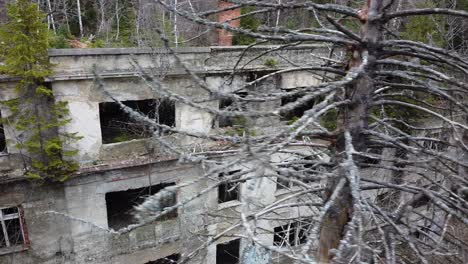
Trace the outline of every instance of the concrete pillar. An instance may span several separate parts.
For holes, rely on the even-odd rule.
[[[71,142],[67,147],[78,150],[78,154],[73,158],[82,163],[92,162],[98,159],[102,143],[101,131],[99,113],[99,102],[89,99],[92,97],[88,95],[92,82],[85,81],[83,82],[66,82],[57,81],[52,84],[52,89],[53,89],[56,101],[67,101],[68,103],[69,116],[72,121],[61,128],[62,132],[75,133],[82,137],[79,141]]]
[[[182,103],[176,103],[176,127],[182,130],[190,132],[203,133],[209,133],[211,130],[213,122],[213,116],[209,113]]]

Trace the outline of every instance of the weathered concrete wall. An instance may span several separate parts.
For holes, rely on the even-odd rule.
[[[51,62],[56,65],[54,75],[50,77],[57,100],[68,101],[72,122],[63,129],[69,132],[79,132],[83,139],[70,146],[79,150],[78,160],[84,163],[90,163],[105,159],[109,156],[102,152],[103,146],[100,132],[99,113],[99,103],[112,101],[111,96],[118,100],[124,101],[131,100],[140,100],[161,97],[161,92],[156,88],[149,85],[136,76],[140,66],[148,72],[156,75],[161,86],[172,93],[188,97],[192,100],[197,99],[209,99],[209,94],[198,86],[175,61],[173,56],[166,51],[137,49],[88,49],[84,50],[51,50]],[[278,64],[275,69],[265,66],[264,59],[258,59],[249,64],[241,74],[230,80],[225,74],[231,71],[242,52],[242,47],[182,48],[177,50],[177,54],[187,67],[204,78],[208,86],[215,91],[230,92],[237,90],[246,83],[246,74],[250,71],[265,70],[269,71],[282,69],[288,65],[285,60],[275,55],[287,56],[289,60],[299,63],[314,60],[310,52],[324,52],[320,48],[309,46],[276,52],[268,58],[277,58]],[[209,133],[214,121],[213,115],[203,110],[178,102],[176,106],[176,128],[187,131]],[[293,73],[286,73],[274,78],[270,78],[258,85],[257,90],[263,90],[289,88],[308,85],[316,83],[315,78],[304,72],[295,72],[299,77],[295,79]],[[254,110],[264,110],[273,109],[279,106],[279,102],[271,102],[254,104]],[[270,47],[258,47],[245,54],[244,62]],[[269,118],[255,120],[255,125],[269,127],[278,121]],[[92,80],[95,76],[94,69],[101,75],[105,92]],[[185,138],[181,141],[184,145],[200,142],[189,138]],[[217,101],[211,101],[200,105],[217,108]]]
[[[0,263],[120,263],[124,264],[129,263],[142,264],[176,253],[181,253],[199,246],[199,242],[187,239],[194,232],[200,232],[204,226],[201,215],[205,211],[216,207],[216,192],[210,192],[186,204],[178,210],[178,218],[160,221],[138,228],[131,232],[120,235],[114,235],[105,230],[108,224],[107,219],[105,193],[139,188],[166,182],[182,183],[193,180],[203,174],[199,166],[187,165],[176,165],[174,160],[136,167],[84,175],[70,180],[63,184],[37,186],[23,182],[0,185],[0,207],[15,206],[21,204],[24,208],[26,222],[31,243],[30,249],[22,252],[0,255]],[[181,202],[193,196],[208,186],[206,181],[201,181],[179,190],[177,200]],[[44,213],[47,211],[54,211],[67,216]]]
[[[147,153],[144,151],[138,153],[138,142],[132,153],[119,152],[109,153],[102,141],[99,112],[99,103],[112,101],[111,96],[120,101],[161,98],[162,94],[160,90],[147,84],[139,77],[140,68],[158,79],[163,88],[173,93],[193,99],[209,99],[209,94],[198,86],[183,68],[167,50],[135,49],[74,49],[70,50],[50,50],[50,60],[54,67],[54,74],[49,78],[57,101],[67,101],[69,106],[71,122],[62,128],[64,132],[78,132],[82,139],[66,147],[78,150],[77,160],[85,164],[89,164],[111,159],[118,159],[117,154],[122,153],[122,157]],[[201,77],[212,90],[224,92],[234,92],[246,83],[247,75],[251,72],[280,70],[290,66],[289,61],[299,64],[307,62],[312,65],[317,59],[312,54],[326,54],[327,50],[322,47],[309,45],[290,48],[270,53],[265,58],[255,59],[231,80],[226,74],[230,73],[242,54],[244,47],[219,47],[179,48],[174,51],[186,66]],[[213,115],[204,110],[178,102],[176,106],[176,128],[184,131],[210,133],[215,120]],[[281,73],[281,75],[267,80],[258,85],[257,89],[261,90],[290,88],[300,86],[305,86],[316,83],[316,78],[305,72]],[[0,102],[15,98],[14,80],[3,77],[0,80]],[[5,123],[6,135],[9,153],[19,153],[15,146],[21,134]],[[251,49],[243,55],[242,62],[246,62],[275,46],[260,46]],[[280,102],[266,102],[253,105],[255,110],[266,110],[276,108]],[[268,126],[279,121],[269,118],[255,120],[255,126]],[[186,145],[201,142],[188,137],[181,137],[179,142]],[[219,103],[215,100],[200,104],[208,107],[217,108]],[[94,80],[96,74],[100,74],[105,93]],[[277,62],[274,68],[265,65],[266,58],[273,59]],[[7,109],[2,107],[0,111],[7,114]]]
[[[174,160],[124,168],[91,172],[71,179],[64,184],[49,184],[37,186],[24,182],[18,182],[0,185],[0,207],[14,206],[20,204],[24,207],[31,247],[26,251],[4,255],[0,255],[0,263],[32,263],[36,264],[63,263],[143,264],[176,253],[187,253],[197,249],[203,244],[209,234],[218,234],[239,220],[239,212],[251,213],[288,195],[285,191],[276,191],[276,184],[273,171],[262,169],[257,163],[253,162],[229,168],[233,170],[255,170],[245,175],[246,179],[254,175],[269,175],[274,177],[249,180],[240,185],[241,200],[219,204],[216,181],[202,177],[206,170],[197,164],[179,164]],[[105,193],[139,188],[169,182],[175,182],[185,186],[178,191],[177,200],[184,205],[179,208],[177,218],[153,223],[138,228],[130,232],[118,235],[105,231],[108,227]],[[259,220],[256,229],[262,232],[258,236],[265,245],[273,245],[273,228],[287,223],[287,220]],[[313,215],[318,213],[308,207],[284,208],[263,216],[277,219]],[[190,263],[211,264],[216,257],[216,243],[202,249]],[[290,154],[272,155],[270,161],[279,162],[295,159]],[[216,242],[221,243],[228,241],[230,234],[239,234],[240,228],[228,232],[226,237]],[[295,151],[309,153],[296,146]],[[53,211],[64,215],[50,214],[45,211]],[[241,249],[245,246],[246,241],[241,241]],[[291,198],[291,204],[300,200]],[[318,197],[309,197],[320,201]]]
[[[63,189],[60,185],[37,185],[26,182],[16,182],[14,183],[0,185],[0,207],[8,207],[22,205],[25,212],[25,221],[28,228],[27,232],[30,240],[30,248],[21,252],[4,255],[0,255],[0,263],[23,263],[27,264],[44,263],[70,263],[67,261],[73,257],[72,247],[73,247],[69,231],[69,222],[43,213],[49,210],[66,211],[66,204],[65,195]]]
[[[169,54],[167,50],[161,49],[129,49],[71,49],[49,50],[50,61],[55,64],[54,75],[49,78],[53,80],[63,80],[94,79],[96,70],[103,78],[137,76],[140,68],[145,69],[150,73],[161,76],[174,75],[183,75],[187,74],[181,66],[175,62],[173,55]],[[195,73],[201,74],[230,73],[233,67],[243,53],[245,46],[232,46],[230,47],[191,47],[175,49],[176,54],[189,69]],[[254,60],[244,67],[245,70],[271,70],[272,66],[266,66],[266,59],[273,59],[276,63],[275,68],[280,69],[291,66],[290,62],[296,63],[300,65],[306,63],[311,65],[320,61],[316,56],[327,56],[329,50],[323,46],[309,45],[304,45],[271,52],[263,57]],[[248,50],[242,57],[241,63],[253,59],[261,53],[271,50],[278,46],[257,46]]]
[[[254,172],[272,174],[273,178],[243,183],[240,188],[241,200],[248,206],[241,209],[239,200],[218,205],[217,189],[211,179],[198,179],[204,173],[202,166],[178,164],[174,161],[149,161],[142,165],[136,164],[136,160],[160,147],[152,141],[143,139],[111,144],[103,144],[99,113],[99,103],[112,101],[109,95],[100,90],[94,81],[94,64],[101,75],[106,91],[115,98],[124,101],[162,98],[160,91],[144,83],[137,75],[132,59],[145,69],[159,76],[160,83],[170,92],[196,99],[209,99],[209,93],[202,90],[174,60],[169,54],[147,50],[127,49],[95,50],[51,50],[51,62],[55,64],[55,73],[49,80],[57,100],[68,101],[72,121],[63,128],[65,132],[77,132],[84,138],[70,146],[79,150],[78,160],[85,165],[78,176],[62,184],[46,184],[38,187],[21,181],[0,185],[0,207],[22,204],[25,209],[25,215],[31,242],[31,248],[23,252],[0,256],[0,263],[129,263],[142,264],[171,254],[195,250],[204,242],[208,234],[218,233],[238,219],[240,210],[251,212],[282,197],[283,193],[277,191],[272,171]],[[179,202],[190,198],[205,190],[205,194],[179,208],[177,218],[144,226],[123,235],[113,235],[105,230],[108,226],[105,193],[138,188],[163,182],[191,183],[180,190],[178,196]],[[177,54],[214,90],[229,93],[237,90],[246,83],[250,72],[274,71],[286,67],[287,63],[279,57],[276,68],[266,67],[264,59],[255,60],[231,81],[228,76],[242,51],[240,47],[226,48],[177,49]],[[215,117],[203,110],[178,102],[176,106],[176,128],[192,132],[211,133]],[[277,90],[315,84],[316,80],[299,71],[297,79],[289,73],[267,80],[255,88],[259,91]],[[14,145],[17,139],[15,131],[6,124],[9,155],[0,157],[0,168],[7,170],[7,178],[22,175],[18,159]],[[278,52],[296,63],[313,62],[314,57],[309,55],[318,48],[302,47]],[[213,244],[199,253],[192,263],[212,263],[216,256],[216,245]],[[0,81],[0,101],[15,98],[12,81]],[[285,217],[311,215],[312,211],[306,207],[293,210],[286,209],[278,211],[280,216]],[[285,223],[261,220],[257,225],[267,231]],[[252,106],[256,110],[268,110],[277,107],[280,102],[273,101]],[[190,138],[167,135],[166,139],[186,144],[199,143]],[[266,51],[267,47],[259,47],[246,54],[244,62],[261,52]],[[272,245],[273,232],[264,232],[261,237],[265,244]],[[257,120],[256,126],[275,123],[279,120]],[[219,101],[208,100],[202,105],[217,108]],[[289,159],[289,155],[268,157],[279,161]],[[48,209],[68,215],[44,214]],[[246,164],[242,169],[254,168],[255,164]],[[118,161],[120,165],[112,168],[111,161]],[[165,154],[163,160],[170,160],[169,155]],[[232,216],[231,221],[226,221],[226,217]]]

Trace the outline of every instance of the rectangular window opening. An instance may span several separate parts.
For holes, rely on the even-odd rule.
[[[296,106],[281,116],[281,120],[284,121],[289,121],[293,122],[302,117],[306,111],[313,108],[315,104],[315,98],[306,101],[301,104]],[[293,103],[301,99],[304,95],[304,94],[299,93],[295,93],[281,98],[281,106],[284,106],[288,104]],[[286,91],[291,93],[291,90]]]
[[[145,264],[177,264],[180,259],[180,254],[174,254],[167,256],[163,258],[155,260],[155,261],[146,262]]]
[[[22,215],[22,210],[18,207],[11,207],[7,208],[0,208],[0,254],[4,252],[8,252],[9,249],[17,251],[18,247],[22,249],[27,245],[25,234],[24,222]]]
[[[116,230],[126,227],[129,225],[137,223],[133,216],[134,212],[134,206],[142,203],[147,197],[157,193],[166,187],[174,185],[176,183],[164,183],[160,184],[136,189],[131,189],[123,191],[111,192],[105,194],[107,212],[108,224],[109,228]],[[168,197],[162,200],[162,208],[170,207],[176,204],[177,200],[175,193],[172,197]],[[156,220],[161,221],[176,218],[177,216],[177,210],[175,210]]]
[[[7,153],[7,149],[5,133],[3,123],[1,120],[3,120],[1,113],[0,114],[0,156],[1,154],[5,154]]]
[[[101,128],[101,132],[103,144],[122,142],[134,139],[147,138],[152,136],[154,129],[148,125],[133,119],[123,110],[121,108],[118,103],[112,102],[99,103],[99,109]],[[128,101],[122,101],[123,104],[144,115],[160,124],[163,124],[172,127],[175,125],[175,106],[174,102],[168,99],[146,99],[148,100]]]
[[[216,263],[219,264],[235,264],[239,263],[240,249],[240,239],[236,239],[222,244],[217,244],[216,249]]]
[[[293,187],[293,183],[287,179],[281,178],[278,177],[276,181],[276,188],[277,190],[288,189]]]
[[[238,182],[228,182],[233,179],[232,178],[229,180],[225,181],[225,176],[231,176],[235,174],[240,172],[240,170],[237,170],[226,173],[220,173],[219,176],[220,180],[224,182],[219,185],[218,188],[218,203],[223,203],[231,201],[239,200],[239,187],[240,187]]]
[[[245,118],[241,116],[218,116],[218,127],[222,128],[229,127],[244,127],[245,125]],[[246,109],[246,103],[244,102],[234,102],[234,100],[230,98],[224,98],[219,101],[219,109],[225,111],[245,111]],[[249,94],[246,92],[236,92],[235,94],[243,98],[244,98]]]
[[[280,226],[274,228],[274,232],[273,245],[280,247],[293,247],[302,244],[306,243],[308,236],[312,226],[309,220],[305,219],[299,220],[293,222],[289,222],[288,224]]]

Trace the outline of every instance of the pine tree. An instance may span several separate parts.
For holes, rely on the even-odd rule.
[[[26,177],[44,180],[55,180],[64,181],[79,167],[76,162],[62,158],[76,154],[75,150],[67,151],[63,150],[63,140],[75,140],[79,138],[74,134],[59,134],[59,128],[69,122],[66,102],[55,102],[52,89],[46,85],[45,78],[52,73],[48,57],[48,28],[44,21],[45,15],[38,9],[36,4],[26,0],[19,0],[8,6],[7,10],[9,21],[0,28],[0,43],[5,47],[1,55],[4,65],[0,67],[0,72],[19,78],[17,87],[18,98],[3,103],[10,108],[12,115],[8,120],[13,120],[13,125],[17,131],[23,133],[25,140],[17,144],[18,149],[24,149],[28,155],[29,165],[26,169]]]

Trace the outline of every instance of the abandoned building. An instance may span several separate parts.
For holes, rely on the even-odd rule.
[[[23,174],[21,152],[16,148],[17,132],[6,122],[0,129],[0,225],[0,263],[130,263],[139,264],[172,263],[184,255],[194,253],[189,263],[236,263],[246,242],[230,233],[200,250],[206,237],[230,225],[228,216],[236,216],[241,201],[252,200],[266,204],[281,198],[285,189],[295,186],[286,186],[280,181],[263,181],[261,185],[249,186],[249,182],[238,184],[223,184],[204,193],[196,199],[191,198],[214,183],[216,179],[199,179],[207,169],[199,163],[179,162],[178,157],[168,153],[150,137],[157,137],[182,144],[196,153],[210,148],[201,141],[190,136],[156,132],[129,118],[112,99],[116,99],[162,124],[185,131],[209,133],[226,132],[237,120],[222,119],[181,102],[174,102],[160,97],[140,76],[137,66],[159,77],[166,90],[198,100],[208,107],[230,109],[232,102],[215,100],[209,101],[207,92],[197,87],[189,75],[166,50],[124,49],[86,49],[82,50],[49,50],[50,61],[54,64],[54,73],[48,80],[57,100],[68,102],[71,120],[63,130],[79,133],[82,138],[71,146],[78,150],[77,160],[81,167],[72,178],[62,183],[50,183],[40,184],[26,180]],[[180,59],[212,88],[226,93],[236,92],[238,87],[267,73],[284,69],[288,63],[312,63],[316,58],[311,55],[326,52],[321,46],[298,46],[270,53],[268,57],[275,61],[274,67],[265,62],[265,58],[255,59],[237,75],[229,79],[232,68],[243,51],[242,47],[177,48],[176,52]],[[136,223],[133,214],[133,207],[165,187],[189,182],[174,195],[164,200],[164,208],[189,200],[176,210],[143,226],[118,234],[109,230],[120,230]],[[261,223],[265,233],[258,236],[265,242],[280,248],[286,240],[290,246],[304,243],[304,235],[309,227],[307,222],[272,221]],[[281,73],[258,84],[256,89],[289,89],[318,82],[314,75],[301,71]],[[5,76],[0,79],[0,97],[2,101],[15,98],[15,80]],[[235,166],[217,177],[229,177],[252,169],[256,165],[247,163],[242,166]],[[296,217],[314,214],[309,208],[298,209],[283,208],[281,213]],[[257,123],[258,129],[269,129],[281,120],[259,119]],[[245,54],[247,60],[272,47],[255,47]],[[274,109],[281,101],[258,103],[257,108]],[[271,156],[272,160],[290,159],[291,155],[277,155]],[[100,89],[95,79],[97,74],[106,88]],[[313,149],[298,147],[298,151],[313,151]],[[2,104],[1,113],[7,115],[7,110]]]

